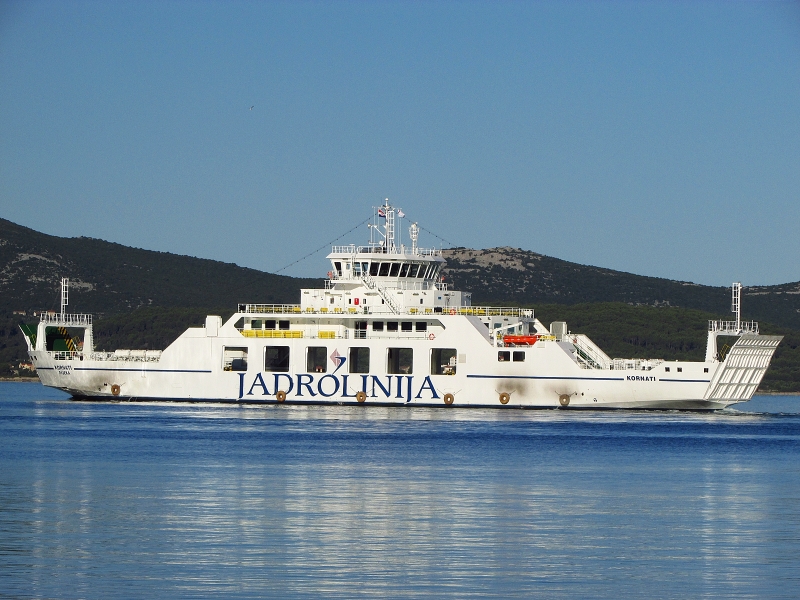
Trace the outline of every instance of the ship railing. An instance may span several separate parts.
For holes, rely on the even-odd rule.
[[[246,314],[279,314],[284,315],[322,314],[328,316],[373,314],[382,316],[394,314],[415,315],[446,315],[450,314],[466,316],[493,317],[499,316],[508,317],[533,318],[533,310],[514,307],[467,306],[453,307],[442,306],[430,307],[411,307],[399,308],[397,313],[381,313],[365,312],[365,308],[369,311],[369,307],[349,307],[345,308],[337,307],[309,307],[303,308],[299,304],[287,305],[240,304],[238,312]]]
[[[741,321],[737,323],[736,321],[708,320],[708,331],[723,334],[735,335],[748,334],[759,334],[759,326],[758,322],[752,321]]]
[[[330,277],[324,281],[326,290],[333,289],[339,283],[361,283],[364,278],[369,277],[375,282],[380,282],[386,290],[421,291],[435,290],[442,291],[449,291],[449,284],[444,282],[438,282],[427,280],[410,280],[399,277],[375,277],[368,275],[353,276],[349,278],[337,276],[333,272]],[[372,289],[368,283],[367,288]]]
[[[81,351],[48,351],[47,353],[53,360],[60,361],[83,360],[84,353]]]
[[[42,323],[67,327],[86,327],[92,324],[92,314],[70,314],[50,313],[43,313],[39,316]]]
[[[582,368],[599,369],[610,369],[611,360],[587,335],[580,334],[569,333],[563,336],[561,341],[565,341],[571,343],[575,349],[575,357],[578,363]]]
[[[634,370],[649,371],[664,362],[663,359],[626,359],[616,358],[611,361],[610,368],[612,370]]]
[[[243,337],[249,338],[272,339],[389,339],[418,340],[429,339],[429,334],[425,332],[410,333],[406,332],[383,332],[377,333],[370,331],[358,330],[352,331],[348,328],[343,331],[329,330],[309,331],[297,330],[273,330],[251,329],[239,329]]]
[[[441,255],[441,250],[437,249],[417,248],[415,252],[410,248],[405,247],[397,248],[392,252],[387,252],[384,246],[377,245],[373,246],[339,245],[334,245],[332,248],[332,253],[339,254],[379,254],[393,256],[406,256],[410,257],[417,256],[436,256]]]
[[[297,304],[238,304],[238,313],[255,314],[298,314],[302,312],[301,305]]]
[[[493,307],[471,306],[465,307],[456,307],[450,308],[446,307],[442,307],[442,314],[455,314],[469,316],[489,317],[494,316],[499,316],[531,318],[533,315],[533,309],[523,309],[515,307]]]
[[[90,359],[100,361],[144,362],[156,362],[160,361],[162,354],[162,350],[135,350],[119,349],[113,352],[97,351],[90,354]]]

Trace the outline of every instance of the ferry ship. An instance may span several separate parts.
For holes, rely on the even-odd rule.
[[[741,321],[741,283],[732,285],[733,321],[709,321],[706,355],[702,362],[611,358],[585,335],[571,331],[565,322],[541,323],[532,309],[472,305],[470,293],[452,289],[440,276],[445,263],[440,250],[418,247],[420,228],[415,222],[408,228],[410,244],[401,243],[403,211],[387,202],[374,208],[368,244],[335,246],[327,257],[332,265],[323,288],[302,290],[299,305],[242,304],[224,324],[220,316],[207,316],[203,327],[190,327],[163,351],[135,350],[98,351],[94,349],[91,314],[67,314],[69,282],[63,279],[61,313],[42,314],[37,326],[23,327],[30,357],[43,384],[67,392],[77,399],[101,400],[380,405],[406,406],[586,409],[661,409],[716,410],[752,398],[783,336],[760,335],[757,323]],[[726,352],[719,352],[716,339],[721,335],[738,338]]]

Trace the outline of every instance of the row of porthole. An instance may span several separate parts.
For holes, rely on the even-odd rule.
[[[499,402],[505,406],[510,400],[510,394],[506,392],[499,393]],[[446,393],[443,397],[444,403],[449,406],[453,404],[455,399],[453,393]],[[559,402],[561,406],[568,406],[570,398],[568,394],[562,394],[559,398]],[[279,390],[276,394],[276,398],[277,402],[281,403],[285,401],[287,397],[286,392]],[[367,394],[363,391],[356,392],[356,398],[359,403],[365,402],[367,398]]]

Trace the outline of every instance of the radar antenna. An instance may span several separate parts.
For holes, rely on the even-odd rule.
[[[418,246],[417,245],[419,234],[419,225],[415,222],[410,226],[409,231],[410,237],[412,241],[412,254],[416,255]]]

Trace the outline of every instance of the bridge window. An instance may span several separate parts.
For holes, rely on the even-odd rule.
[[[413,350],[410,348],[388,348],[387,353],[387,373],[392,374],[411,374],[413,371]]]
[[[400,263],[392,263],[391,265],[391,269],[390,276],[393,277],[397,277],[400,269],[401,265]]]
[[[409,268],[409,270],[407,276],[411,278],[412,278],[416,277],[419,269],[420,265],[416,263],[412,263]]]
[[[289,364],[290,350],[288,346],[265,346],[264,361],[265,365],[264,370],[268,372],[289,372]]]
[[[349,349],[349,373],[369,373],[370,348],[361,347],[353,347]]]
[[[498,354],[498,361],[501,362],[509,362],[510,360],[510,351],[499,351]]]
[[[361,263],[357,262],[353,263],[353,276],[356,277],[360,277],[361,273]]]
[[[337,261],[335,261],[334,264],[334,266],[338,276],[340,276],[342,275],[342,271],[341,262]]]
[[[513,361],[516,362],[524,362],[525,360],[525,352],[523,351],[514,351],[513,354]]]
[[[435,348],[431,350],[431,374],[436,375],[456,375],[457,350],[448,348]]]
[[[307,347],[307,372],[312,372],[323,373],[327,371],[327,347]]]
[[[223,370],[228,371],[247,371],[247,361],[248,349],[245,347],[224,347],[223,352]]]
[[[400,270],[399,276],[402,277],[406,277],[408,272],[409,267],[409,263],[403,263]]]
[[[369,270],[369,274],[372,276],[377,276],[379,271],[379,263],[377,262],[371,262]]]
[[[388,276],[390,267],[391,267],[391,263],[385,262],[380,264],[379,276]]]

